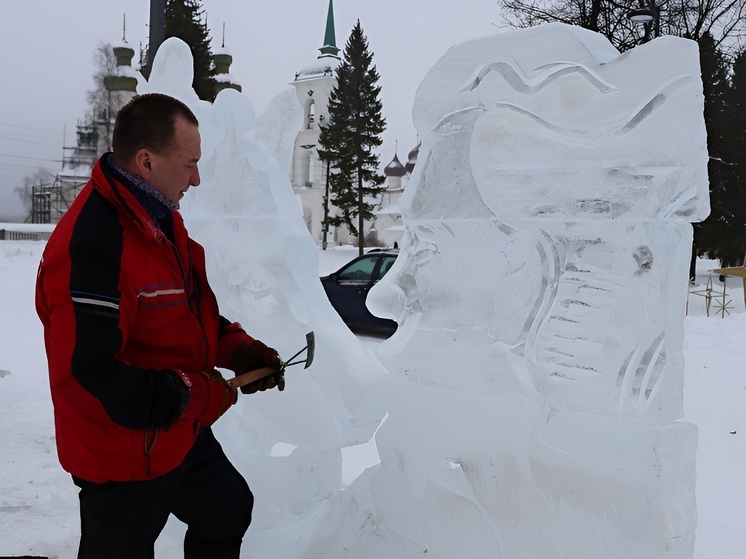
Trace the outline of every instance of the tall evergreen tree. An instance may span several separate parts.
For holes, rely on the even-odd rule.
[[[193,87],[199,98],[212,102],[215,97],[215,83],[209,32],[204,17],[204,13],[199,0],[168,0],[166,7],[164,37],[177,37],[189,45],[194,59],[194,72]]]
[[[695,255],[719,259],[724,266],[742,263],[746,246],[746,199],[739,186],[735,169],[733,148],[734,134],[731,87],[728,78],[729,66],[710,35],[705,35],[700,40],[700,59],[705,101],[704,117],[708,133],[707,144],[709,159],[708,168],[711,214],[705,221],[694,226]]]
[[[741,189],[746,191],[746,48],[743,48],[735,57],[732,67],[731,90],[731,100],[729,106],[732,118],[731,123],[734,131],[733,138],[733,149],[735,173]]]
[[[381,88],[377,83],[380,77],[372,61],[373,54],[369,52],[367,39],[358,20],[344,48],[343,59],[336,72],[337,83],[331,92],[329,104],[329,123],[321,127],[319,156],[323,160],[328,162],[335,171],[329,175],[331,201],[342,213],[328,220],[335,226],[346,225],[351,233],[358,236],[360,255],[364,250],[364,220],[373,218],[374,199],[382,194],[385,177],[378,173],[379,157],[373,151],[383,143],[379,135],[385,130],[386,123],[382,115]]]

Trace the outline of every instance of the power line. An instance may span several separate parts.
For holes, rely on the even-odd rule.
[[[1,139],[16,143],[20,143],[34,145],[52,148],[56,147],[60,145],[60,139],[56,140],[44,138],[42,138],[49,141],[47,142],[41,142],[9,137],[8,136],[0,135],[0,139]]]
[[[61,134],[58,138],[54,138],[47,136],[32,134],[22,134],[16,133],[8,134],[4,132],[0,131],[0,139],[4,139],[10,141],[18,141],[39,140],[45,142],[59,144],[62,139]]]
[[[37,127],[24,125],[13,124],[13,123],[0,122],[0,126],[9,126],[17,128],[21,128],[25,129],[42,131],[57,134],[59,134],[60,130],[54,130],[46,128]]]
[[[26,156],[16,155],[10,154],[0,153],[0,156],[11,157],[21,159],[27,159],[40,161],[44,161],[56,163],[61,163],[63,160],[45,158],[41,158]]]

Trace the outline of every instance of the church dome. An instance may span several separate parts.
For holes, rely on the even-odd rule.
[[[388,177],[390,176],[397,177],[403,177],[406,173],[405,168],[397,157],[396,153],[393,159],[384,169],[384,175]]]
[[[407,163],[405,167],[405,171],[411,173],[413,170],[416,164],[420,148],[421,143],[419,140],[418,143],[408,154],[408,159]]]

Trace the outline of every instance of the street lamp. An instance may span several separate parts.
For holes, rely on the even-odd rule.
[[[655,19],[654,13],[650,8],[646,7],[641,7],[630,10],[627,15],[628,19],[635,23],[644,24],[649,23]]]
[[[655,0],[639,0],[640,7],[631,9],[627,14],[627,18],[634,23],[644,25],[645,31],[643,42],[646,42],[650,40],[650,27],[651,22],[655,22],[654,37],[659,37],[659,10],[655,4]]]
[[[327,250],[328,219],[329,215],[329,181],[330,161],[331,160],[327,159],[326,164],[326,172],[324,204],[324,217],[322,227],[322,250]]]

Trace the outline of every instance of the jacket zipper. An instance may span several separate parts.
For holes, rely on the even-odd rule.
[[[152,441],[149,441],[151,430],[147,428],[144,432],[144,454],[146,458],[146,471],[147,477],[151,477],[151,461],[152,451],[155,445],[158,438],[158,428],[152,431],[153,434]]]
[[[189,307],[196,317],[202,331],[202,341],[204,348],[205,362],[203,368],[208,368],[208,346],[207,339],[204,333],[202,322],[200,318],[200,310],[192,295],[193,294],[191,273],[188,278],[181,256],[175,244],[163,235],[157,240],[167,243],[174,252],[185,287]],[[187,247],[188,256],[191,262],[191,256]]]

